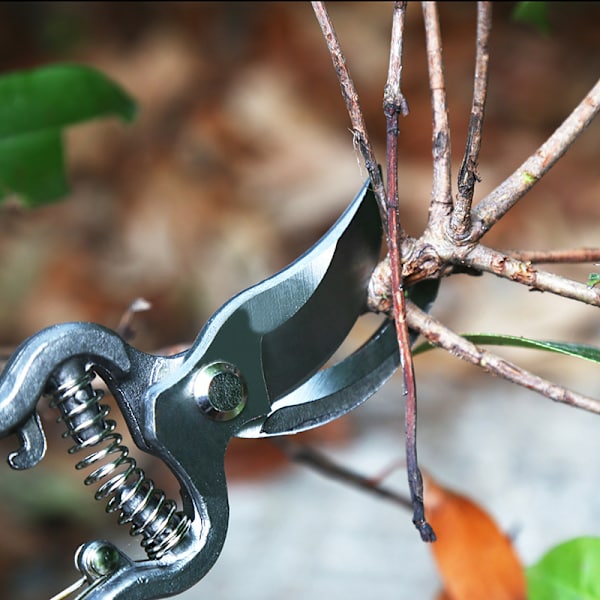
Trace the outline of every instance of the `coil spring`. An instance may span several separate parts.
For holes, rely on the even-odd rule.
[[[92,368],[75,360],[64,364],[55,380],[56,384],[50,393],[52,397],[50,405],[60,411],[57,421],[66,423],[66,431],[62,433],[63,438],[71,437],[75,443],[67,452],[74,454],[104,444],[103,448],[94,451],[76,464],[76,469],[81,470],[103,462],[84,479],[85,485],[92,485],[104,481],[95,492],[96,500],[107,501],[106,512],[119,512],[118,523],[122,525],[131,523],[130,536],[142,535],[141,545],[150,559],[158,559],[171,550],[185,537],[191,525],[189,518],[183,513],[178,511],[174,501],[166,498],[164,492],[156,488],[152,480],[146,477],[143,470],[137,466],[135,459],[129,456],[129,450],[122,442],[122,436],[115,431],[117,425],[114,420],[106,418],[111,410],[109,406],[99,404],[104,395],[102,390],[94,389],[91,384],[96,375]]]

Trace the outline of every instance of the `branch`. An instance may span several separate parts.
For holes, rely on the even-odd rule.
[[[383,486],[376,480],[359,474],[345,467],[334,462],[311,447],[295,442],[286,438],[272,438],[271,441],[285,453],[294,462],[302,463],[331,478],[350,484],[355,487],[391,501],[409,510],[413,507],[410,499]]]
[[[382,216],[382,220],[386,220],[386,195],[381,175],[371,142],[367,132],[366,126],[356,90],[348,69],[336,34],[327,11],[323,2],[311,2],[313,9],[321,29],[331,56],[335,71],[339,81],[342,93],[350,119],[355,143],[361,151]]]
[[[600,79],[581,102],[540,148],[533,154],[511,175],[491,192],[472,211],[473,230],[470,241],[475,241],[479,239],[515,205],[550,169],[587,127],[600,110]]]
[[[433,145],[432,149],[433,157],[433,181],[429,212],[429,218],[428,227],[432,230],[442,231],[445,222],[452,210],[451,184],[450,175],[451,171],[450,140],[450,134],[442,57],[441,35],[437,7],[435,2],[423,2],[423,12],[425,24],[426,42],[428,62],[429,83],[431,95],[433,128],[432,135]]]
[[[558,264],[592,263],[600,261],[600,248],[593,248],[588,247],[565,250],[510,250],[504,251],[507,255],[517,260],[534,264],[544,263],[549,264],[553,263]]]
[[[525,262],[511,257],[499,251],[477,244],[468,255],[453,263],[492,273],[500,277],[508,279],[527,286],[535,290],[549,292],[567,298],[574,299],[593,306],[600,306],[600,289],[590,287],[586,284],[571,280],[555,274],[533,268],[530,262]]]
[[[384,90],[383,108],[386,121],[386,160],[387,182],[387,200],[386,205],[388,248],[393,268],[392,279],[396,274],[396,281],[393,287],[401,286],[401,258],[400,246],[404,233],[399,222],[398,181],[398,161],[397,144],[399,131],[398,126],[398,118],[400,114],[404,116],[408,114],[408,105],[401,91],[401,82],[403,38],[406,8],[406,2],[395,2],[394,6],[388,75]]]
[[[396,111],[403,116],[409,115],[409,108],[406,100],[401,91],[402,61],[403,49],[403,40],[405,25],[407,2],[394,2],[394,7],[390,48],[390,53],[387,79],[384,91],[384,110],[389,105]]]
[[[386,211],[387,217],[387,237],[391,271],[393,311],[405,391],[405,411],[406,451],[408,478],[413,510],[413,521],[424,541],[435,541],[435,534],[425,518],[423,498],[423,483],[418,464],[416,442],[417,413],[416,402],[416,390],[410,340],[405,314],[406,310],[402,274],[401,242],[404,236],[399,221],[398,182],[398,157],[397,152],[399,115],[408,113],[408,107],[401,91],[401,81],[403,38],[406,8],[406,2],[395,2],[394,7],[388,76],[384,91],[383,107],[386,120],[386,159],[388,190]]]
[[[559,402],[594,413],[600,414],[600,402],[594,399],[569,390],[552,382],[546,380],[500,357],[477,346],[443,325],[430,315],[424,312],[411,302],[407,304],[407,317],[409,326],[418,331],[431,343],[446,350],[450,353],[493,374],[513,382],[521,386],[536,392],[554,401]]]
[[[458,173],[458,193],[450,223],[450,230],[453,240],[460,242],[469,238],[471,229],[471,220],[470,216],[475,183],[480,180],[477,172],[488,84],[489,51],[488,44],[491,27],[491,2],[478,2],[477,10],[476,54],[473,97],[465,153]]]

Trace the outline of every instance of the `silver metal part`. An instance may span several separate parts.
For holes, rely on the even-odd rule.
[[[37,400],[46,391],[54,391],[54,402],[75,444],[70,452],[91,451],[76,468],[94,467],[84,483],[100,484],[95,497],[107,500],[109,512],[118,511],[120,522],[132,524],[132,533],[142,535],[149,559],[133,562],[117,549],[118,563],[114,571],[108,546],[85,545],[78,555],[78,566],[91,585],[78,597],[82,600],[150,600],[180,594],[205,576],[219,556],[226,535],[229,513],[223,455],[232,437],[254,437],[292,433],[323,424],[353,409],[373,394],[398,365],[398,355],[392,326],[384,324],[363,347],[334,367],[323,369],[366,308],[367,284],[381,253],[382,223],[374,194],[366,184],[334,226],[306,253],[281,272],[232,298],[209,320],[188,352],[172,357],[153,356],[134,349],[107,328],[87,323],[60,324],[36,334],[19,348],[0,377],[0,437],[17,433],[21,447],[9,457],[12,468],[29,468],[42,458],[46,442],[36,411]],[[156,490],[130,456],[91,383],[93,372],[101,376],[115,397],[138,448],[160,457],[176,476],[182,489],[183,512]],[[435,296],[436,287],[424,292],[424,308]]]
[[[208,416],[216,420],[226,421],[235,418],[243,409],[246,404],[248,393],[247,386],[241,371],[234,365],[221,361],[216,361],[201,368],[196,375],[193,384],[193,393],[200,410]]]
[[[108,576],[114,573],[122,564],[122,560],[121,553],[111,542],[96,540],[82,545],[77,550],[75,554],[75,563],[77,568],[86,578],[91,583],[99,578]]]
[[[96,325],[81,323],[74,323],[51,327],[38,333],[21,345],[13,355],[6,366],[0,379],[0,438],[16,432],[20,440],[20,448],[9,456],[9,464],[14,468],[30,468],[39,462],[44,455],[46,444],[44,434],[39,421],[36,416],[36,406],[55,368],[66,359],[80,355],[94,356],[98,363],[109,368],[113,377],[118,377],[129,371],[131,364],[123,343],[114,332]]]
[[[81,545],[75,552],[74,560],[76,569],[84,576],[49,600],[64,600],[83,589],[77,598],[82,599],[88,597],[89,592],[96,586],[121,569],[131,566],[131,562],[118,548],[108,541],[100,540],[95,540]]]
[[[318,372],[305,383],[274,403],[272,412],[261,425],[253,424],[245,430],[239,432],[237,437],[265,437],[298,433],[325,424],[346,414],[357,407],[379,390],[395,371],[399,364],[399,353],[394,323],[390,320],[385,322],[365,344],[341,362]],[[439,280],[425,280],[413,288],[410,293],[411,299],[424,310],[429,311],[437,295]],[[414,332],[410,332],[411,344],[419,336]]]
[[[38,413],[35,410],[26,422],[17,430],[17,434],[20,440],[20,449],[10,453],[8,457],[8,462],[11,467],[16,470],[20,470],[32,468],[40,462],[45,454],[47,446],[46,440]]]
[[[65,422],[66,430],[62,437],[71,437],[76,444],[69,449],[70,454],[86,451],[91,453],[75,465],[78,470],[94,467],[93,471],[84,479],[85,485],[101,484],[95,493],[96,500],[107,501],[107,513],[117,512],[119,525],[131,524],[130,535],[142,535],[142,546],[150,559],[158,559],[179,544],[190,528],[189,518],[177,510],[175,502],[166,498],[164,493],[156,488],[152,480],[148,479],[129,454],[129,449],[122,444],[122,436],[115,432],[116,422],[107,418],[111,408],[100,403],[104,393],[94,389],[91,384],[96,374],[79,359],[71,359],[57,368],[52,378],[57,387],[52,393],[51,405],[60,411],[59,421]]]

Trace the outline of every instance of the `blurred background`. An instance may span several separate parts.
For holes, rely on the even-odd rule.
[[[131,126],[107,119],[70,128],[65,136],[71,192],[67,200],[29,212],[12,201],[0,205],[0,345],[9,350],[39,329],[58,322],[84,320],[115,327],[134,298],[147,298],[152,308],[135,316],[133,344],[149,353],[192,340],[207,318],[230,296],[282,268],[326,232],[356,193],[367,175],[352,144],[349,122],[327,50],[309,3],[65,2],[7,2],[0,4],[0,73],[64,61],[93,65],[121,84],[139,103],[139,116]],[[298,600],[334,594],[348,598],[432,598],[440,586],[433,563],[405,511],[289,463],[269,442],[236,441],[228,457],[231,509],[230,533],[220,562],[186,598],[286,598]],[[594,485],[600,475],[598,417],[559,406],[435,351],[416,359],[420,404],[420,456],[423,467],[444,483],[474,498],[489,510],[513,538],[523,560],[528,565],[553,544],[578,534],[600,535],[600,501]],[[513,3],[496,3],[491,42],[490,86],[476,199],[495,187],[546,139],[597,80],[600,64],[597,30],[600,3],[549,2],[550,33],[512,20]],[[0,596],[23,599],[49,597],[77,578],[71,559],[76,546],[93,537],[116,539],[132,554],[138,546],[84,487],[49,407],[41,407],[49,439],[48,457],[36,469],[21,474],[0,468]],[[598,247],[600,126],[596,121],[534,190],[486,238],[486,244],[501,248]],[[491,276],[444,280],[434,314],[456,330],[505,333],[599,345],[598,310],[527,290]],[[420,5],[409,4],[402,86],[412,112],[400,124],[400,188],[403,226],[418,236],[426,221],[431,175],[431,119]],[[383,163],[385,126],[381,106],[389,49],[392,3],[335,1],[328,6],[358,91],[378,158]],[[304,438],[357,471],[373,476],[403,457],[403,406],[397,377],[353,415]],[[440,3],[455,174],[462,157],[471,99],[476,16],[474,3]],[[580,361],[504,349],[502,353],[539,374],[598,397],[597,371]],[[164,468],[144,457],[139,460],[170,494],[178,489]],[[594,266],[585,265],[553,269],[583,282]],[[405,491],[405,473],[392,475],[388,484]],[[15,440],[4,440],[3,453],[14,447]]]

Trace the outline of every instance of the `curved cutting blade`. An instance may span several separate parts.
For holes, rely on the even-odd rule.
[[[242,415],[234,423],[238,430],[252,420],[263,419],[271,412],[273,403],[305,382],[320,369],[339,347],[352,328],[359,315],[365,312],[368,282],[380,255],[383,234],[378,206],[372,190],[365,184],[348,208],[328,232],[307,252],[284,270],[236,296],[215,313],[203,329],[181,365],[160,384],[165,390],[190,377],[203,365],[216,361],[224,361],[234,365],[243,375],[248,386],[248,401]]]
[[[260,428],[258,424],[239,433],[237,437],[265,437],[297,433],[322,425],[340,417],[354,409],[374,394],[391,376],[399,365],[399,354],[395,327],[393,321],[386,321],[364,345],[344,360],[331,367],[318,372],[310,379],[292,392],[275,403],[273,413],[266,418]],[[422,308],[428,311],[436,297],[439,285],[439,280],[427,280],[420,283],[411,290],[411,299]],[[417,334],[411,331],[411,343],[415,342]]]
[[[345,227],[336,244],[326,271],[313,293],[304,302],[297,312],[276,328],[264,335],[262,343],[262,358],[266,384],[272,400],[279,398],[306,380],[330,358],[347,336],[360,314],[365,311],[368,283],[379,256],[382,240],[382,228],[378,208],[371,188],[364,188],[359,196],[360,203],[352,220]],[[297,278],[289,278],[280,283],[275,292],[280,297],[294,297]],[[335,226],[325,239],[337,230]],[[307,275],[304,269],[303,278]]]

